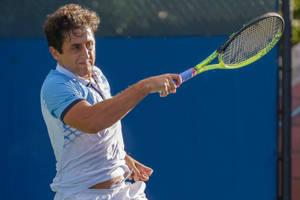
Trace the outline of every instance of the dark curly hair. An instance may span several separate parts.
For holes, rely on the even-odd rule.
[[[89,27],[94,34],[97,29],[100,22],[100,17],[94,12],[80,6],[76,4],[68,4],[62,7],[61,7],[52,14],[48,15],[44,25],[44,31],[49,46],[53,47],[61,53],[62,53],[62,46],[68,32],[76,29],[84,27]]]

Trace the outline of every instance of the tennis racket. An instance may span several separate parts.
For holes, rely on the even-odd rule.
[[[182,82],[186,81],[200,73],[210,70],[215,69],[234,69],[243,67],[252,63],[259,59],[269,52],[275,45],[279,40],[283,33],[284,27],[284,21],[282,17],[276,13],[271,12],[256,18],[245,25],[239,30],[231,35],[220,47],[204,60],[198,64],[194,67],[187,70],[181,73]],[[217,57],[220,63],[208,65]]]

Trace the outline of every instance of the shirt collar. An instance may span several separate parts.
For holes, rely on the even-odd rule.
[[[90,82],[83,78],[82,78],[77,75],[76,75],[67,69],[63,67],[58,63],[57,62],[56,70],[61,73],[73,79],[75,79],[85,85],[88,85]]]

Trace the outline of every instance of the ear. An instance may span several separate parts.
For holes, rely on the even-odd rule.
[[[50,46],[52,47],[49,47],[49,50],[54,59],[58,61],[60,54],[58,51],[58,49],[57,51],[54,47]]]

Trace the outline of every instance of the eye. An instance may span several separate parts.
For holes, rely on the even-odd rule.
[[[73,44],[71,48],[73,49],[71,50],[79,50],[80,49],[80,45],[78,44]]]

